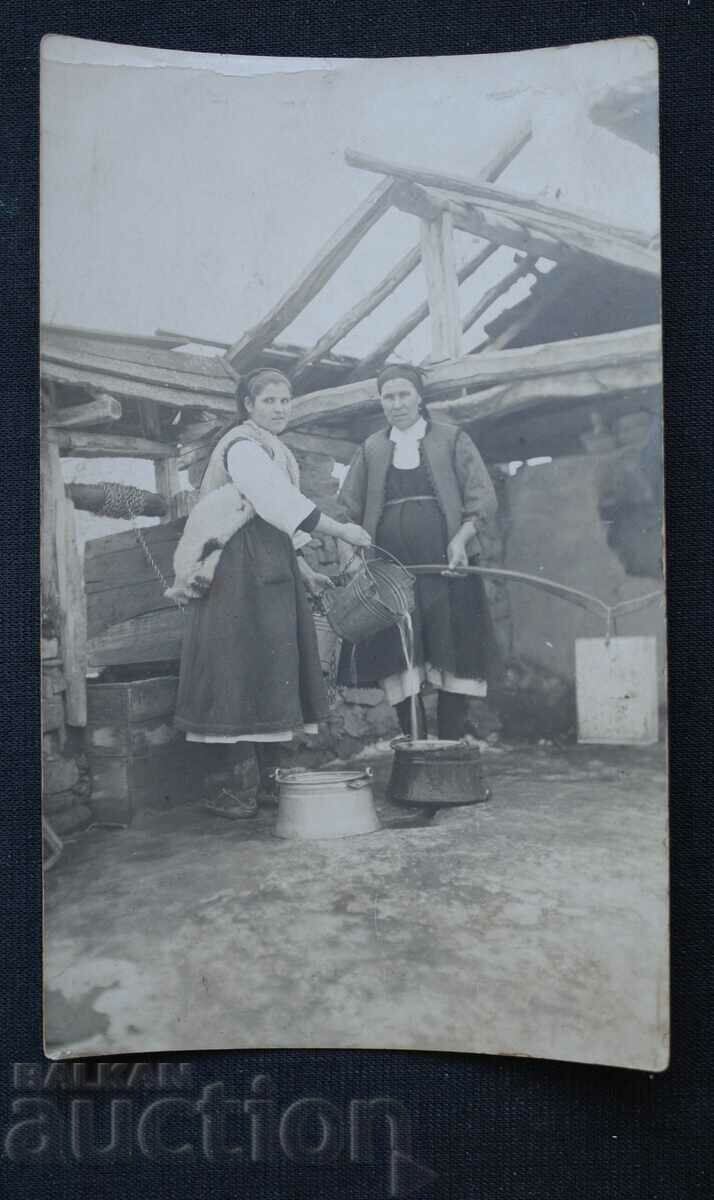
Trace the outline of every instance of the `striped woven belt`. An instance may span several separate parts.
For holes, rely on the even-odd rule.
[[[416,495],[395,499],[387,500],[385,503],[385,507],[392,506],[414,501],[430,501],[437,502],[435,496],[431,495]]]

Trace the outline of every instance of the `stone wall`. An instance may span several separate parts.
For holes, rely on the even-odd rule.
[[[547,464],[524,468],[507,481],[501,523],[504,535],[504,566],[552,579],[588,593],[610,605],[663,588],[663,578],[628,575],[622,562],[607,543],[608,528],[599,515],[600,481],[618,459],[618,452],[561,458]],[[524,585],[510,584],[508,588],[511,608],[511,652],[514,663],[572,686],[573,679],[575,638],[604,636],[604,621],[568,602]],[[657,605],[617,620],[617,635],[653,635],[657,640],[661,704],[665,699],[665,619],[663,605]]]

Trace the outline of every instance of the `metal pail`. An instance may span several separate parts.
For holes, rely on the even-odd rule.
[[[348,585],[329,594],[326,598],[327,618],[335,633],[344,640],[357,644],[394,625],[413,611],[415,604],[414,577],[404,568],[395,562],[372,561],[364,564]]]
[[[380,826],[374,804],[371,769],[362,770],[326,771],[276,770],[275,777],[279,790],[279,804],[275,835],[281,838],[305,840],[339,838],[375,832]]]

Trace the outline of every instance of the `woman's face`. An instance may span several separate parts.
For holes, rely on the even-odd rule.
[[[254,400],[248,398],[245,403],[252,420],[260,427],[267,430],[276,435],[282,433],[288,424],[292,406],[292,396],[289,386],[285,383],[278,381],[270,381],[263,385]]]
[[[385,416],[389,424],[401,430],[406,430],[414,424],[420,415],[419,410],[421,400],[420,395],[411,381],[401,378],[394,378],[386,381],[383,385],[380,397]]]

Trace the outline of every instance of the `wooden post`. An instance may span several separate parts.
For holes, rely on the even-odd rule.
[[[73,503],[66,497],[58,446],[48,438],[43,429],[41,452],[42,518],[42,549],[41,558],[43,593],[48,614],[56,626],[66,685],[65,698],[67,724],[83,727],[86,723],[86,680],[87,660],[86,637],[86,605],[81,561],[77,544]]]
[[[423,220],[421,226],[422,256],[426,277],[431,325],[431,362],[437,362],[460,357],[462,353],[462,335],[459,303],[457,274],[454,255],[452,219],[450,213],[442,212],[434,220]]]
[[[163,523],[172,520],[171,500],[173,496],[180,491],[178,461],[176,456],[159,461],[154,463],[156,490],[166,503],[166,514],[160,518]]]

